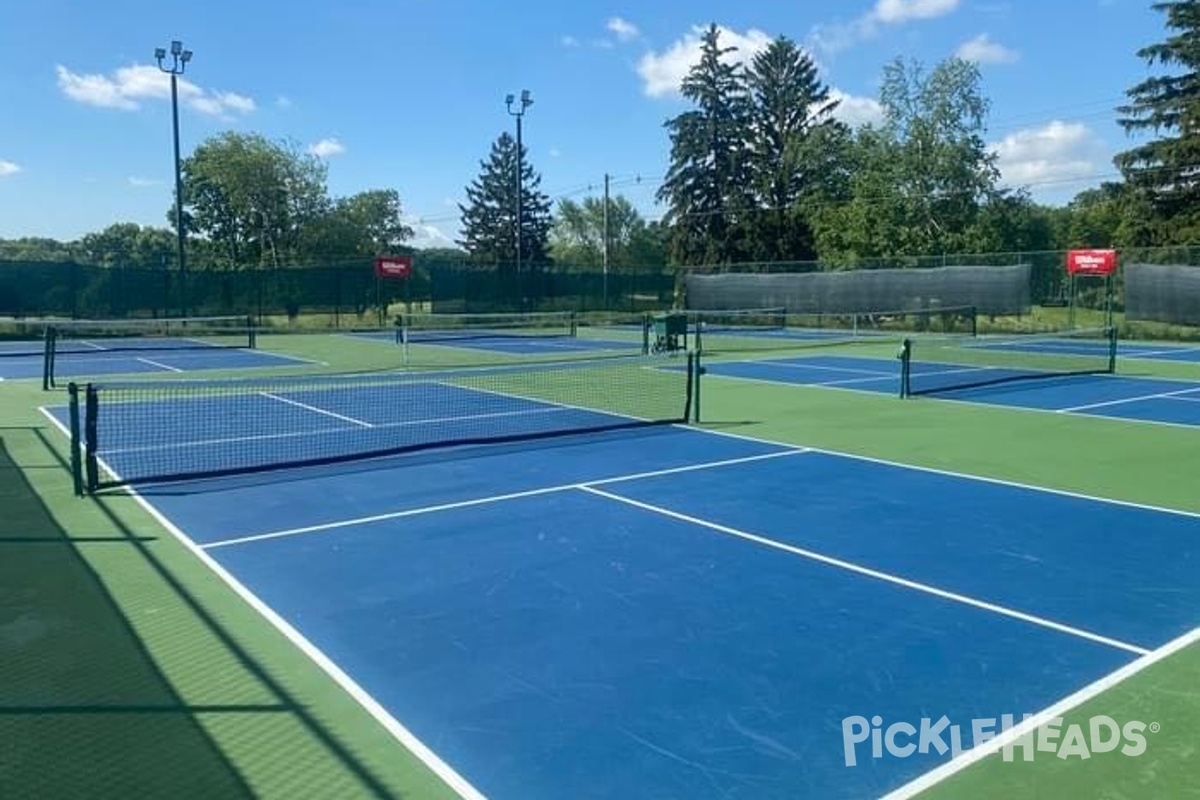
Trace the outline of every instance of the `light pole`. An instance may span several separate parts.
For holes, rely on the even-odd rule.
[[[519,276],[521,270],[523,237],[522,177],[522,120],[526,111],[533,103],[528,89],[521,91],[518,107],[515,111],[513,107],[516,99],[511,93],[506,96],[506,105],[509,115],[516,117],[516,266],[516,271]]]
[[[181,41],[175,40],[170,44],[171,66],[164,66],[164,61],[168,53],[164,48],[155,48],[155,57],[160,70],[170,75],[173,127],[175,192],[175,220],[177,232],[177,242],[181,289],[180,300],[181,316],[187,316],[187,290],[185,240],[186,235],[184,227],[182,206],[183,202],[182,188],[177,83],[177,76],[185,72],[186,66],[193,56],[192,51],[183,49]]]

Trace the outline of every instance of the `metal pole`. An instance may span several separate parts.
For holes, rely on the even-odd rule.
[[[175,190],[175,220],[177,232],[177,254],[180,272],[181,296],[180,300],[181,316],[188,316],[188,297],[185,234],[182,206],[183,202],[182,188],[177,82],[177,73],[172,70],[170,78],[172,102],[174,160]]]
[[[523,221],[522,175],[523,165],[522,120],[525,112],[533,103],[528,89],[521,91],[518,108],[514,112],[513,105],[516,98],[513,94],[506,95],[506,105],[509,115],[516,117],[516,166],[515,187],[516,205],[515,222],[516,255],[515,266],[518,286],[522,287],[522,291],[524,295],[524,284],[520,275],[523,258]],[[523,298],[524,304],[527,298]]]
[[[519,281],[521,271],[523,235],[522,180],[522,113],[516,116],[516,190],[516,259],[515,266]]]
[[[603,220],[602,243],[603,281],[603,309],[608,311],[608,275],[610,254],[609,240],[610,242],[609,225],[610,179],[610,174],[605,173],[604,180]]]
[[[180,307],[182,316],[186,316],[188,312],[186,249],[186,233],[183,220],[183,204],[178,103],[177,77],[186,71],[186,67],[193,55],[192,51],[184,49],[182,42],[175,40],[170,43],[171,66],[165,66],[164,62],[169,52],[164,48],[156,48],[155,57],[160,70],[170,75],[173,133],[175,188],[175,218],[180,279]]]

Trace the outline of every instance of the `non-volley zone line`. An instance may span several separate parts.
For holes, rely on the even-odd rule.
[[[808,448],[789,448],[762,454],[698,463],[581,482],[574,482],[471,499],[387,512],[366,516],[220,540],[200,545],[204,550],[337,530],[427,514],[575,490],[587,487],[718,468],[808,453]]]
[[[697,526],[718,533],[796,556],[863,577],[881,581],[947,601],[995,614],[1138,655],[1149,653],[1146,648],[1016,609],[979,599],[776,540],[768,537],[622,496],[603,488],[639,480],[696,471],[716,469],[800,455],[811,452],[808,448],[788,448],[770,453],[693,464],[588,481],[576,482],[376,514],[368,516],[214,541],[199,546],[205,551],[304,535],[310,535],[430,514],[572,491],[582,492]]]

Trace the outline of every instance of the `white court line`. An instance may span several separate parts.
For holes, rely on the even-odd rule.
[[[916,471],[1036,492],[1096,502],[1104,504],[1191,518],[1200,519],[1200,513],[1149,504],[1110,498],[1067,490],[1024,483],[1018,481],[960,472],[946,469],[906,463],[881,458],[811,446],[804,446],[807,451],[830,456]],[[770,439],[725,431],[721,431],[679,424],[679,429],[695,431],[710,435],[781,447],[798,446]],[[1105,416],[1096,419],[1110,419]]]
[[[249,535],[203,544],[202,549],[211,549],[235,545],[321,532],[439,512],[575,490],[582,488],[710,469],[759,461],[806,453],[807,449],[791,447],[781,451],[630,474],[584,482],[576,482],[485,497],[377,514],[358,518],[319,524],[260,534]]]
[[[909,800],[974,764],[1029,735],[1050,721],[1060,718],[1097,696],[1171,656],[1200,642],[1200,628],[1197,628],[1148,653],[1061,700],[1035,715],[982,744],[967,751],[885,795],[880,800]]]
[[[351,423],[360,427],[369,428],[376,427],[372,424],[356,418],[344,415],[315,406],[291,399],[269,392],[259,392],[258,394],[269,399],[304,409],[319,414]]]
[[[134,360],[151,366],[157,368],[177,373],[182,373],[184,370],[147,358],[141,357],[136,357]]]
[[[580,490],[646,511],[709,529],[730,536],[795,555],[830,566],[954,602],[1007,617],[1139,655],[1146,655],[1149,651],[1144,648],[1041,617],[880,571],[714,522],[584,485]]]
[[[463,800],[488,800],[485,796],[406,727],[329,657],[194,542],[179,528],[136,490],[128,489],[129,495],[186,549],[210,570],[236,594],[324,672],[407,750],[414,755]],[[41,411],[59,431],[69,438],[71,432],[44,407],[40,407]],[[109,473],[118,476],[110,466],[102,461],[100,466]]]
[[[338,433],[345,433],[347,429],[329,427],[270,434],[263,434],[182,441],[173,441],[168,443],[135,447],[117,448],[109,448],[104,451],[108,454],[138,452],[148,452],[220,444],[229,444],[252,441],[264,441]],[[381,430],[439,423],[524,415],[552,413],[570,410],[563,408],[542,408],[525,410],[415,419],[398,422],[376,424],[371,426],[374,430]]]
[[[761,360],[754,360],[748,359],[731,363],[740,363],[773,366],[799,370],[808,369],[851,373],[881,377],[894,377],[891,373],[880,370],[875,370],[860,368],[837,367],[804,363],[790,363],[778,360],[765,359]]]
[[[1183,353],[1200,352],[1200,347],[1177,347],[1154,350],[1136,350],[1135,352],[1124,354],[1128,358],[1153,358],[1157,356],[1168,355],[1172,355],[1178,353]]]
[[[1088,410],[1157,399],[1170,398],[1175,396],[1200,392],[1200,385],[1186,389],[1162,392],[1082,405],[1058,409],[1055,409],[1056,413],[1071,413]]]

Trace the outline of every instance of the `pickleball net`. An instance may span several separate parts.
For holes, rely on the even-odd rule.
[[[1116,371],[1117,336],[1114,328],[1074,329],[1050,333],[999,335],[976,337],[913,337],[905,340],[901,352],[901,396],[942,394],[1013,382],[1084,375],[1110,374]]]
[[[76,488],[81,494],[121,485],[185,480],[345,462],[442,447],[503,443],[688,421],[697,388],[695,359],[669,365],[661,360],[638,356],[587,361],[543,362],[441,371],[185,381],[71,383],[69,412]]]
[[[403,343],[451,343],[462,340],[502,338],[550,338],[576,336],[575,314],[571,311],[560,312],[464,313],[413,312],[402,314],[398,319],[398,333]]]
[[[720,311],[688,311],[696,349],[706,355],[734,355],[766,351],[793,350],[861,344],[873,345],[889,342],[897,343],[907,334],[940,334],[948,336],[975,336],[977,329],[977,316],[975,307],[934,307],[848,312],[789,312],[784,309],[755,309]]]
[[[200,317],[148,318],[101,320],[61,320],[48,325],[45,330],[44,359],[44,388],[56,387],[56,362],[59,355],[69,355],[74,359],[104,356],[108,354],[151,353],[159,351],[207,350],[225,348],[251,349],[256,346],[256,328],[249,316],[208,316]]]

